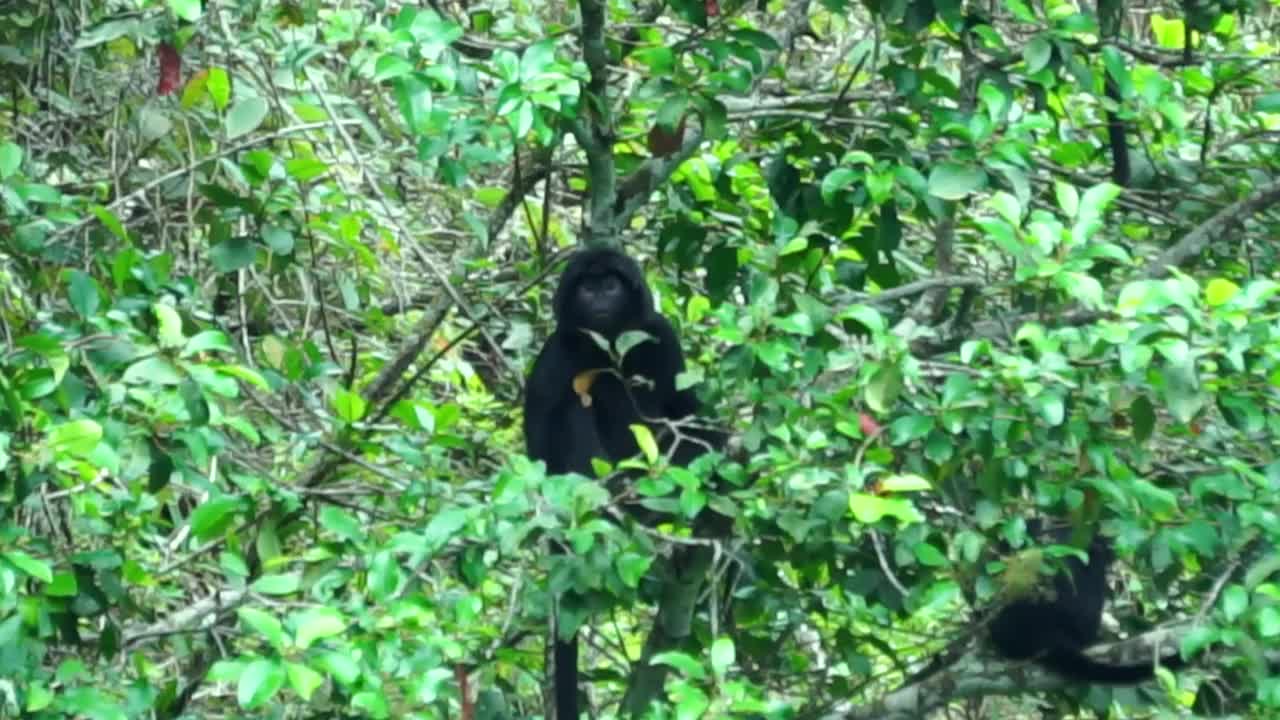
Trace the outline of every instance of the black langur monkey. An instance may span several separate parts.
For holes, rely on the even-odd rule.
[[[1015,600],[1001,609],[989,625],[990,639],[1000,655],[1012,660],[1034,660],[1046,668],[1073,680],[1090,683],[1116,685],[1136,684],[1154,677],[1153,663],[1114,665],[1096,661],[1082,651],[1097,640],[1107,589],[1107,571],[1114,558],[1114,551],[1106,538],[1095,534],[1089,547],[1087,565],[1075,556],[1065,558],[1065,568],[1054,575],[1052,597],[1030,596]],[[1185,664],[1179,654],[1160,659],[1160,663],[1173,670]],[[1053,534],[1062,543],[1070,542],[1070,528]]]
[[[696,415],[700,405],[692,389],[676,390],[675,378],[685,368],[682,351],[671,323],[654,309],[653,300],[636,261],[611,247],[577,251],[568,262],[552,301],[557,326],[540,351],[526,384],[523,425],[527,456],[545,461],[548,474],[578,473],[591,478],[593,456],[613,463],[641,452],[629,425],[660,420],[676,420]],[[558,720],[578,720],[577,635],[565,641],[554,639],[554,693]],[[655,430],[661,450],[682,466],[703,452],[723,446],[723,434],[713,430],[682,430],[677,437]],[[621,335],[636,329],[652,337],[625,352],[619,368],[587,331],[595,332],[611,344]],[[574,385],[588,371],[601,371],[589,376],[586,389]]]

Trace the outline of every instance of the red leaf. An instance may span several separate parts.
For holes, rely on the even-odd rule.
[[[881,427],[872,417],[865,413],[859,413],[859,426],[864,435],[871,436],[877,434],[882,431]]]
[[[170,45],[162,42],[157,49],[157,55],[159,63],[159,76],[156,93],[161,96],[173,93],[179,87],[181,72],[181,58],[177,51]]]
[[[650,129],[647,138],[648,149],[656,157],[666,157],[672,155],[680,149],[683,140],[686,127],[687,115],[682,117],[678,125],[673,131],[657,123]]]
[[[715,17],[720,14],[720,10],[718,0],[705,0],[705,10],[707,17]]]

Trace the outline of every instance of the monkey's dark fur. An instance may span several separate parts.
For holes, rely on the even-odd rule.
[[[1016,600],[1001,609],[989,626],[990,638],[997,651],[1004,657],[1014,660],[1033,659],[1043,666],[1073,680],[1089,683],[1117,685],[1135,684],[1154,677],[1153,663],[1114,665],[1096,661],[1082,651],[1097,640],[1107,590],[1106,579],[1108,569],[1114,558],[1114,552],[1107,538],[1095,534],[1088,551],[1088,565],[1075,556],[1065,558],[1065,567],[1053,576],[1053,596],[1031,596]],[[1177,654],[1161,659],[1161,664],[1171,669],[1184,665],[1181,657]],[[1054,533],[1058,542],[1070,542],[1070,529]]]
[[[549,474],[577,473],[592,477],[591,459],[595,457],[614,462],[640,453],[630,425],[663,419],[674,420],[695,415],[700,407],[692,389],[676,390],[675,378],[684,368],[684,360],[674,328],[653,306],[653,300],[636,261],[616,250],[601,248],[578,251],[569,261],[553,298],[556,328],[539,353],[525,388],[524,429],[527,456],[545,461]],[[577,636],[565,641],[555,640],[555,687],[558,720],[578,720]],[[682,431],[682,439],[671,454],[673,462],[684,465],[707,449],[720,449],[724,436],[716,430]],[[640,330],[653,337],[625,352],[618,374],[611,358],[585,330],[593,330],[611,343],[628,330]],[[573,387],[574,378],[584,371],[606,369],[596,376],[589,389],[591,404],[587,408]],[[654,427],[661,451],[669,453],[674,437]]]

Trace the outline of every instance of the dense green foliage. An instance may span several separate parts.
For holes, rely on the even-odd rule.
[[[1280,715],[1280,248],[1280,52],[1276,2],[1137,3],[729,0],[579,0],[575,3],[196,0],[0,1],[0,718],[284,717],[541,718],[550,606],[567,587],[589,602],[561,610],[582,626],[592,717],[888,718],[960,712],[969,717]],[[551,325],[549,296],[564,252],[580,243],[619,243],[640,259],[690,358],[688,378],[735,440],[712,487],[706,464],[673,470],[651,456],[635,492],[671,520],[652,529],[626,518],[599,481],[549,476],[523,456],[518,411],[523,375]],[[1193,666],[1137,688],[1083,688],[989,656],[974,622],[1026,574],[1008,560],[1035,515],[1102,529],[1118,547],[1107,636],[1180,648]],[[735,518],[731,539],[691,540],[690,521],[707,504]],[[1116,171],[1113,139],[1121,129],[1127,149]]]

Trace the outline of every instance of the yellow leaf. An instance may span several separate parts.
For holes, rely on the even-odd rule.
[[[590,389],[596,378],[603,371],[600,369],[592,369],[581,372],[572,379],[572,386],[574,391],[580,398],[583,408],[591,407],[592,403],[592,398],[590,394]]]

